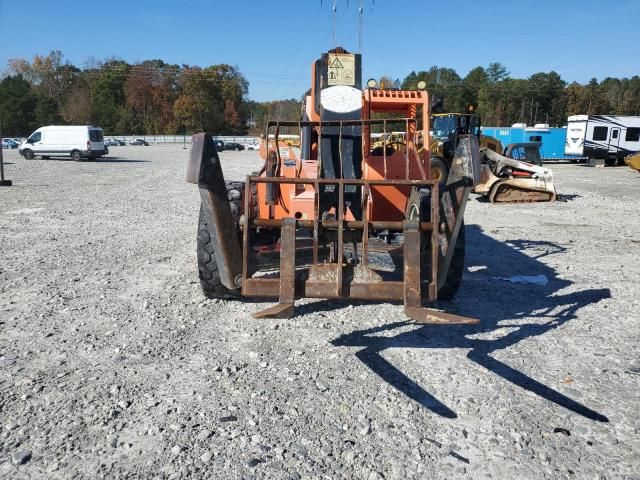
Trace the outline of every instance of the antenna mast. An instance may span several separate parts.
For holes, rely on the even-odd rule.
[[[360,52],[362,52],[363,44],[363,33],[364,19],[365,7],[364,9],[365,0],[359,0],[359,4],[358,13],[359,17],[358,38],[358,48]],[[335,48],[337,45],[336,41],[337,19],[337,0],[332,0],[332,41]],[[375,5],[375,0],[372,0],[372,5]],[[347,0],[347,9],[349,5],[349,0]],[[321,6],[324,0],[320,0]]]
[[[336,31],[337,11],[337,0],[333,0],[332,13],[332,17],[333,29],[332,34],[333,44],[335,48],[337,46],[336,41]]]
[[[358,11],[359,15],[359,33],[358,48],[360,53],[362,53],[363,33],[363,28],[364,6],[364,0],[359,0],[359,7]]]

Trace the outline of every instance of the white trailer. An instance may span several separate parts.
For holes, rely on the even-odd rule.
[[[568,116],[567,135],[565,147],[565,154],[604,159],[607,165],[624,164],[624,158],[629,155],[640,152],[640,116],[583,115]]]

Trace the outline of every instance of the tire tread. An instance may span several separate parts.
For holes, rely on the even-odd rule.
[[[461,285],[463,273],[464,273],[466,244],[465,239],[465,226],[463,221],[454,250],[446,280],[444,284],[438,291],[438,299],[443,300],[450,300],[455,297]]]

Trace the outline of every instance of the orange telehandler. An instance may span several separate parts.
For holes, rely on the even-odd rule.
[[[418,322],[441,324],[474,323],[478,320],[424,308],[425,303],[454,296],[462,279],[465,249],[463,216],[469,192],[480,178],[480,155],[476,136],[462,136],[444,178],[432,179],[429,149],[421,149],[418,140],[429,146],[430,98],[425,90],[379,90],[371,80],[363,90],[361,75],[361,56],[336,47],[312,64],[310,93],[306,97],[301,121],[268,121],[260,152],[265,164],[258,173],[248,176],[245,182],[225,182],[211,134],[194,134],[186,180],[199,186],[201,203],[198,232],[198,265],[202,289],[209,298],[277,297],[280,303],[254,315],[259,318],[286,318],[294,315],[294,299],[304,297],[404,302],[406,316]],[[400,150],[388,145],[373,150],[372,135],[382,133],[385,139],[390,131],[403,131],[406,145]],[[301,140],[299,152],[280,146],[279,133],[283,127],[299,127]]]

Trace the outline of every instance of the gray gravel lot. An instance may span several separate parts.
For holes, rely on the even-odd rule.
[[[15,186],[0,189],[0,478],[352,478],[375,479],[436,478],[640,478],[640,361],[639,357],[640,267],[639,174],[627,168],[592,168],[568,165],[553,166],[558,188],[567,201],[553,204],[491,205],[472,198],[467,211],[467,269],[458,298],[439,307],[482,319],[477,327],[418,326],[407,322],[401,305],[301,300],[295,319],[258,322],[250,316],[269,303],[204,300],[198,283],[195,252],[198,200],[197,188],[184,181],[188,151],[179,146],[112,147],[112,157],[93,162],[26,160],[5,149],[6,173]],[[222,152],[226,178],[239,180],[261,165],[256,152]],[[545,275],[547,285],[520,284],[498,279],[518,275]]]

